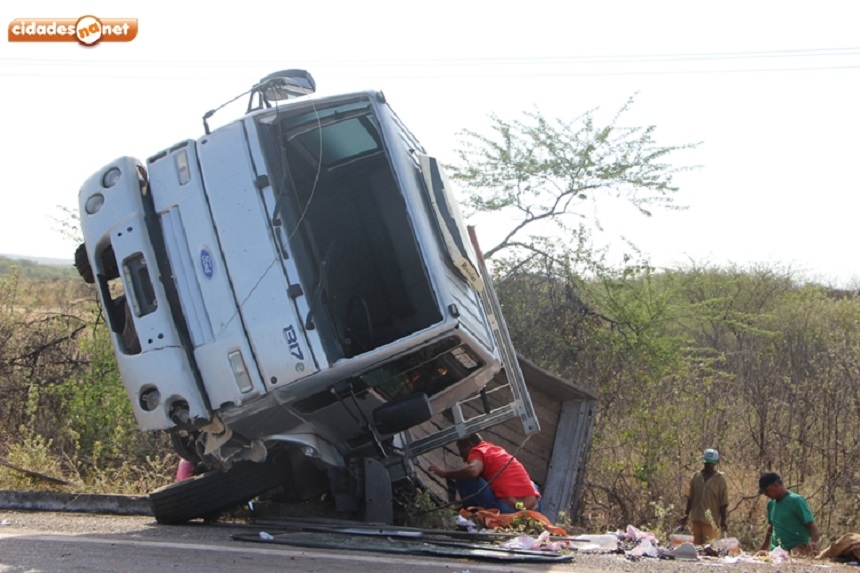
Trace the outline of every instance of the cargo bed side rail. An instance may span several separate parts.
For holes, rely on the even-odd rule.
[[[508,383],[491,391],[495,392],[508,387],[514,399],[508,404],[488,411],[485,406],[485,413],[465,419],[463,404],[481,399],[487,405],[485,393],[454,404],[451,409],[454,425],[416,440],[406,445],[406,450],[409,457],[415,457],[445,445],[469,434],[476,433],[519,416],[525,435],[540,432],[540,424],[532,403],[501,309],[498,299],[492,284],[492,280],[479,247],[473,227],[468,227],[469,235],[477,255],[479,270],[485,287],[478,293],[488,318],[502,361],[504,374]]]

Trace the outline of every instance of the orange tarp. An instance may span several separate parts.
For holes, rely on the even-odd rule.
[[[461,509],[460,513],[463,517],[475,520],[479,524],[489,529],[509,526],[516,518],[528,517],[542,523],[547,531],[554,535],[566,536],[567,532],[562,528],[552,524],[546,516],[539,512],[531,510],[525,510],[514,513],[507,513],[503,514],[497,509],[487,509],[479,507],[469,507]]]

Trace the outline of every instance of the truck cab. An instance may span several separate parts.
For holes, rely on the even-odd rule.
[[[362,507],[368,481],[392,481],[412,475],[411,459],[421,446],[410,441],[408,430],[478,394],[503,367],[512,353],[484,265],[463,224],[443,169],[401,122],[380,91],[364,91],[325,97],[316,95],[313,77],[299,69],[269,75],[252,88],[246,115],[212,131],[204,115],[204,136],[175,144],[142,161],[126,156],[105,165],[84,183],[78,196],[85,247],[76,260],[84,278],[93,282],[111,330],[116,359],[140,429],[169,432],[179,454],[223,475],[240,466],[248,474],[279,456],[296,489],[303,489],[301,476],[315,470],[327,478],[308,485],[348,483],[343,505]],[[538,428],[526,390],[520,387],[510,415],[519,415],[533,432]],[[454,415],[454,427],[442,433],[448,441],[501,420],[491,414],[486,421],[469,424]],[[165,522],[182,521],[205,509],[171,507],[155,512]]]

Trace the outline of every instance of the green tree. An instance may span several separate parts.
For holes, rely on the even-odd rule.
[[[675,208],[674,195],[678,189],[673,182],[673,175],[688,168],[668,164],[669,155],[696,145],[664,146],[655,141],[655,127],[624,127],[621,120],[632,104],[632,97],[606,125],[598,125],[595,116],[596,110],[591,110],[570,121],[546,118],[538,111],[524,113],[520,119],[508,120],[492,115],[489,135],[469,130],[462,131],[461,147],[456,150],[457,162],[447,167],[453,179],[465,189],[465,205],[472,212],[497,214],[501,220],[513,221],[500,242],[483,250],[488,260],[502,254],[520,261],[536,256],[558,259],[573,248],[581,248],[589,244],[589,229],[601,227],[594,208],[603,196],[628,201],[642,214],[648,216],[653,208]]]
[[[447,166],[453,180],[464,189],[467,212],[486,214],[511,223],[498,242],[483,249],[485,258],[492,260],[497,287],[517,350],[547,368],[598,393],[600,401],[589,482],[597,504],[620,506],[622,519],[628,519],[641,508],[640,499],[654,502],[649,507],[661,507],[656,482],[668,451],[676,458],[678,439],[672,435],[672,425],[643,423],[646,417],[659,414],[667,423],[678,418],[677,408],[664,400],[665,389],[680,368],[680,345],[664,324],[674,319],[669,295],[656,288],[649,263],[629,253],[620,271],[605,263],[606,252],[593,246],[593,233],[602,230],[598,207],[607,200],[626,201],[646,217],[656,208],[676,209],[674,175],[689,168],[669,164],[670,155],[696,145],[665,146],[655,142],[655,127],[627,127],[621,124],[632,103],[632,98],[605,124],[600,124],[593,109],[572,120],[548,119],[536,110],[511,121],[492,115],[489,133],[464,130],[456,164]]]

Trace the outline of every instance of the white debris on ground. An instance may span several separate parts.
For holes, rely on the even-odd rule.
[[[780,547],[765,554],[748,555],[742,550],[737,538],[724,538],[700,547],[694,545],[683,536],[670,536],[669,548],[661,546],[655,535],[628,525],[626,531],[616,531],[615,535],[620,542],[615,552],[623,552],[627,559],[637,561],[644,557],[685,561],[700,561],[707,560],[708,564],[717,566],[744,563],[763,565],[771,564],[778,565],[796,563],[805,563],[807,559],[793,559],[789,553]],[[825,563],[815,563],[816,568],[826,568],[830,566]],[[606,536],[580,536],[580,538],[608,538],[610,534]],[[605,552],[611,552],[611,545],[607,543]]]
[[[457,515],[456,525],[460,528],[465,529],[470,533],[476,533],[479,529],[475,522],[461,515]]]
[[[550,531],[544,531],[539,536],[535,537],[527,535],[522,535],[502,543],[502,547],[508,549],[542,550],[559,552],[570,547],[570,541],[550,541]]]
[[[573,547],[579,552],[598,553],[604,553],[617,552],[619,548],[619,539],[617,535],[612,533],[592,535],[585,534],[574,537],[573,540],[577,542]]]
[[[797,565],[803,567],[810,564],[816,570],[830,568],[831,564],[819,561],[813,563],[810,559],[793,557],[783,549],[779,547],[767,553],[748,554],[743,551],[737,538],[724,538],[703,546],[695,546],[691,541],[693,536],[673,536],[665,546],[652,533],[629,526],[624,531],[620,530],[603,534],[585,534],[567,538],[568,542],[567,547],[561,547],[585,555],[602,555],[617,554],[630,561],[637,561],[647,558],[677,561],[679,566],[683,562],[713,566],[744,564],[763,566],[776,565]],[[530,548],[528,543],[536,543],[534,539],[518,539],[514,541],[517,547]]]

